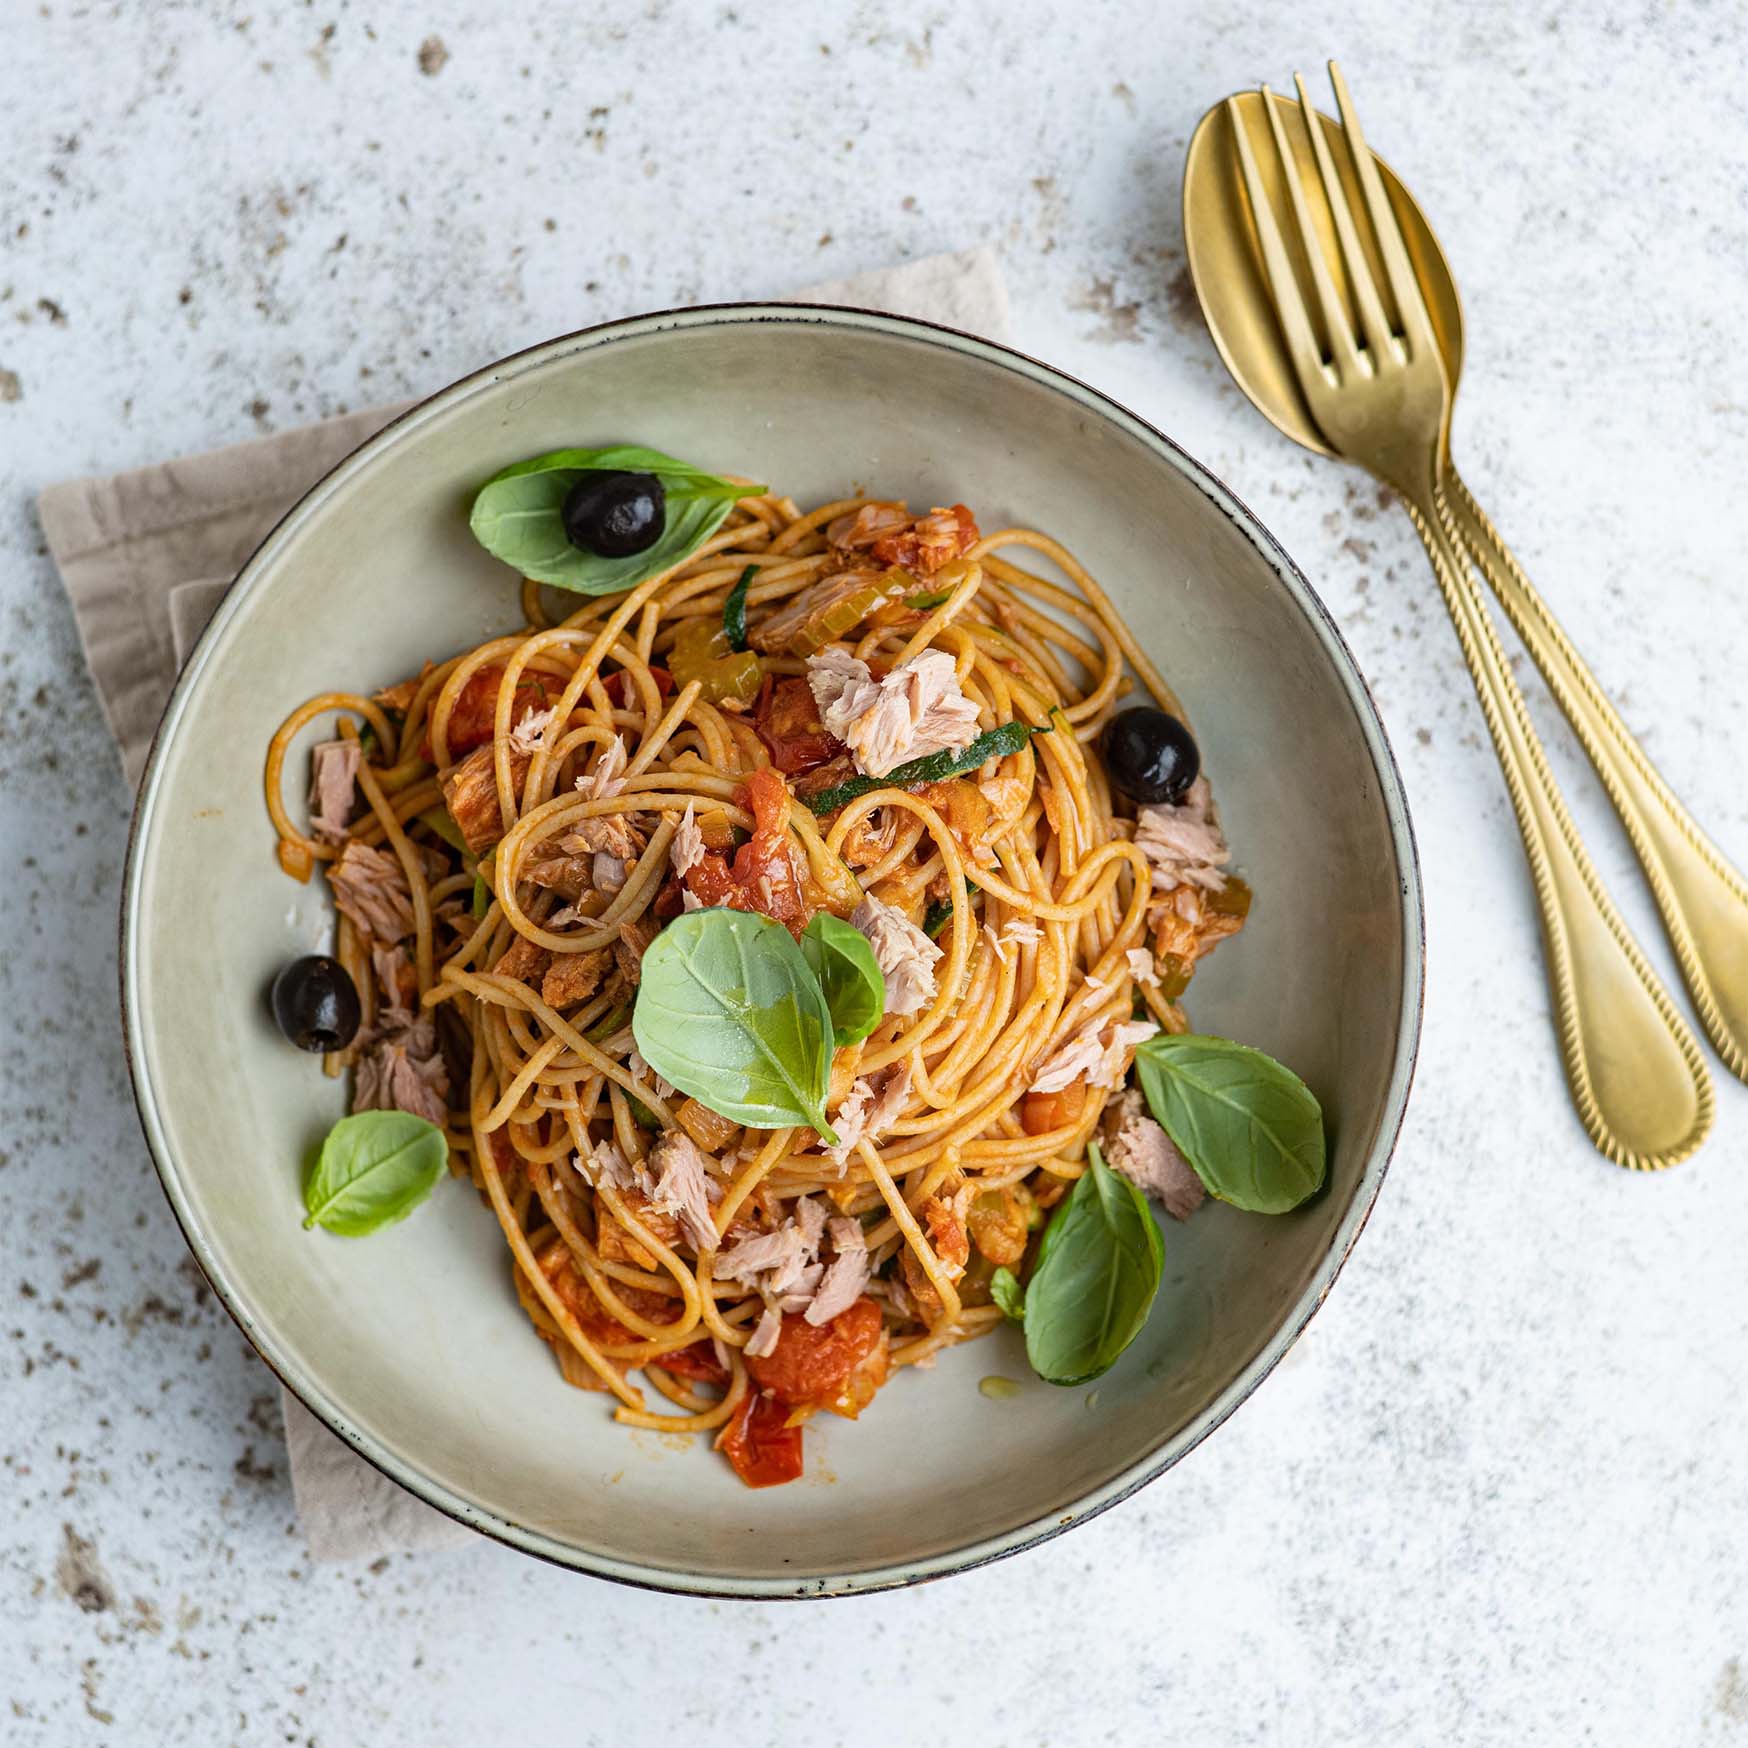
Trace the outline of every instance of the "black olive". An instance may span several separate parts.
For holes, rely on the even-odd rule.
[[[1124,795],[1142,804],[1180,804],[1200,772],[1199,750],[1187,727],[1177,718],[1155,707],[1136,707],[1116,715],[1106,727],[1103,738],[1104,761],[1112,784]]]
[[[661,536],[665,519],[665,489],[658,476],[647,473],[597,470],[584,472],[563,501],[562,518],[566,536],[572,545],[609,558],[628,557],[647,550]]]
[[[270,998],[274,1019],[288,1040],[301,1049],[316,1053],[346,1048],[357,1033],[361,1017],[360,997],[350,975],[337,960],[314,954],[286,964],[273,981]]]

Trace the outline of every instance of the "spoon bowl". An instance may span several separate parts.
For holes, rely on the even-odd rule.
[[[1184,174],[1183,216],[1190,273],[1216,347],[1235,379],[1255,406],[1290,439],[1327,456],[1335,456],[1304,395],[1275,315],[1252,213],[1238,165],[1227,103],[1209,110],[1190,139]],[[1430,224],[1389,165],[1373,154],[1424,298],[1453,401],[1463,361],[1464,331],[1461,305],[1453,274]],[[1232,99],[1252,140],[1253,152],[1277,211],[1286,205],[1287,193],[1261,93],[1245,92]],[[1314,186],[1319,172],[1300,106],[1288,103],[1281,119],[1303,183]],[[1354,208],[1364,201],[1338,121],[1315,111]],[[1341,259],[1327,205],[1317,201],[1310,213],[1329,261]],[[1375,281],[1387,293],[1387,274],[1368,230],[1360,237]],[[1349,282],[1337,274],[1336,288],[1357,331],[1358,316]]]

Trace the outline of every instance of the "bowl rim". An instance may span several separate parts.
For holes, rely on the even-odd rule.
[[[1043,1543],[1113,1507],[1165,1472],[1224,1423],[1274,1369],[1324,1302],[1371,1214],[1402,1128],[1417,1061],[1424,1005],[1425,917],[1417,844],[1398,765],[1373,696],[1338,626],[1302,570],[1236,492],[1170,437],[1106,393],[1017,349],[940,323],[847,305],[744,300],[654,311],[590,325],[494,360],[405,408],[341,459],[280,518],[247,559],[187,657],[154,735],[131,821],[124,868],[118,954],[123,1042],[135,1104],[158,1178],[187,1245],[216,1297],[281,1384],[356,1453],[393,1481],[463,1526],[549,1563],[632,1586],[670,1593],[729,1599],[785,1599],[874,1593],[970,1570]],[[710,1576],[582,1549],[475,1505],[381,1446],[341,1414],[318,1379],[258,1328],[245,1297],[221,1275],[183,1188],[147,1071],[144,1028],[133,956],[139,940],[144,848],[162,784],[168,748],[227,624],[289,538],[381,450],[485,387],[541,367],[556,357],[660,333],[751,324],[820,326],[920,340],[1012,372],[1066,397],[1132,436],[1199,490],[1259,553],[1322,642],[1352,708],[1377,779],[1398,867],[1404,952],[1400,1018],[1382,1118],[1351,1203],[1321,1264],[1268,1339],[1217,1397],[1173,1435],[1071,1505],[955,1548],[906,1560],[808,1575]]]

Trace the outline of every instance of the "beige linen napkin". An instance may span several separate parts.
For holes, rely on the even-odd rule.
[[[71,600],[83,647],[130,784],[139,782],[156,726],[181,665],[241,565],[284,513],[333,466],[412,402],[357,412],[192,458],[49,487],[38,505],[49,547]],[[360,1458],[288,1393],[282,1393],[294,1502],[316,1559],[351,1559],[410,1549],[461,1545],[474,1534],[418,1500]],[[848,305],[925,318],[1001,341],[1008,334],[1006,289],[993,251],[979,248],[804,288],[792,301]]]

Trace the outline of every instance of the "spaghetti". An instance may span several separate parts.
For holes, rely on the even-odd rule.
[[[1091,576],[1052,538],[1016,527],[982,536],[962,507],[914,519],[900,506],[852,497],[803,512],[785,496],[749,496],[684,563],[554,621],[538,584],[523,584],[524,624],[371,697],[331,691],[294,710],[271,741],[265,784],[283,868],[300,879],[324,863],[340,910],[337,955],[363,992],[366,1027],[328,1071],[355,1071],[370,1103],[424,1112],[444,1128],[453,1171],[471,1178],[503,1228],[520,1302],[572,1385],[610,1392],[626,1425],[713,1436],[751,1485],[799,1473],[802,1423],[822,1407],[854,1418],[889,1374],[998,1325],[990,1284],[997,1269],[1023,1270],[1045,1216],[1081,1174],[1140,1037],[1187,1026],[1178,1000],[1198,955],[1239,926],[1248,894],[1230,877],[1196,880],[1181,833],[1150,847],[1095,751],[1102,728],[1136,682],[1180,720],[1183,709]],[[763,912],[797,932],[815,911],[853,920],[873,940],[887,984],[886,1014],[866,1039],[834,1053],[828,1098],[838,1145],[808,1128],[746,1129],[662,1081],[638,1052],[631,1025],[642,955],[667,921],[700,905]],[[829,663],[874,698],[893,676],[932,674],[970,734],[1017,722],[1040,732],[980,768],[902,785],[819,680]],[[333,712],[355,794],[300,826],[281,793],[293,739]],[[1182,819],[1211,838],[1204,865],[1225,860],[1205,788]],[[723,635],[725,605],[750,628],[751,650]]]

